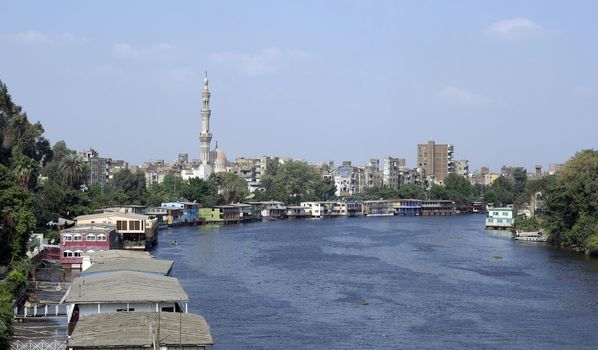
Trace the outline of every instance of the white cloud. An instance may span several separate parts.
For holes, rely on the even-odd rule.
[[[488,98],[470,91],[453,86],[446,86],[438,92],[438,96],[449,103],[456,105],[465,106],[476,106],[487,105],[493,102]]]
[[[167,58],[173,56],[175,49],[174,47],[166,43],[161,43],[156,45],[152,45],[147,47],[135,47],[129,44],[125,43],[118,43],[112,46],[112,53],[114,57],[124,59],[132,59],[140,57],[153,58]]]
[[[196,71],[190,68],[186,67],[177,67],[179,68],[174,68],[167,71],[165,77],[168,81],[176,84],[187,85],[197,85],[202,81],[198,77]]]
[[[134,58],[138,56],[139,56],[139,50],[135,49],[131,45],[123,43],[121,43],[113,45],[112,50],[113,56],[119,58]]]
[[[258,76],[277,71],[282,68],[292,66],[299,63],[307,61],[312,57],[305,52],[298,50],[285,50],[277,48],[267,48],[255,53],[247,53],[221,52],[212,54],[209,58],[212,62],[225,65],[233,66],[250,76]]]
[[[77,36],[71,33],[65,33],[58,35],[51,35],[32,30],[27,31],[12,33],[0,33],[0,40],[10,42],[14,44],[25,45],[77,45],[89,43],[89,39],[85,37]]]
[[[527,35],[541,32],[543,28],[531,20],[526,18],[514,18],[512,19],[508,19],[495,22],[488,27],[486,31],[487,33],[495,36],[504,37],[513,37],[523,35]]]

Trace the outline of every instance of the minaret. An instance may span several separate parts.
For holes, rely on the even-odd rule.
[[[200,145],[202,165],[211,165],[212,161],[210,158],[210,145],[212,137],[209,126],[209,123],[211,112],[209,105],[210,97],[210,92],[208,86],[208,82],[207,71],[204,79],[204,85],[202,93],[202,101],[203,101],[201,113],[202,123],[202,127],[200,135],[200,139],[201,147]]]

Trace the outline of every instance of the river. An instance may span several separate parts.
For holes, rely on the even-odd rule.
[[[173,275],[179,279],[191,299],[190,311],[204,316],[210,325],[215,342],[213,349],[548,349],[595,349],[598,342],[598,260],[541,244],[514,242],[506,232],[484,230],[484,217],[479,214],[448,217],[385,217],[279,221],[229,226],[201,226],[161,229],[158,246],[153,252],[157,259],[174,259]],[[169,244],[176,239],[180,245]]]

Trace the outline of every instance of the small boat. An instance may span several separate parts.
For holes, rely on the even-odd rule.
[[[177,240],[173,240],[172,242],[171,240],[171,244],[177,246],[179,245],[179,242]]]
[[[521,231],[517,231],[515,236],[515,240],[525,241],[540,242],[545,242],[547,241],[547,237],[543,235],[544,234],[540,231],[531,231],[527,232]]]

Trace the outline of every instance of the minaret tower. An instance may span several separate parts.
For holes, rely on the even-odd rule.
[[[202,108],[201,113],[202,123],[202,127],[200,135],[200,143],[202,166],[211,165],[212,161],[210,158],[210,146],[212,135],[210,131],[209,124],[211,112],[209,104],[210,100],[210,92],[208,86],[208,82],[207,71],[204,80],[204,85],[202,93]]]

